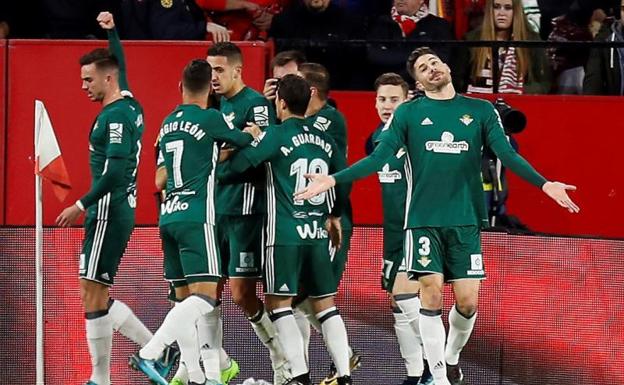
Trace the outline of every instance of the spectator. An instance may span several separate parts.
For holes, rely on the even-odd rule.
[[[263,93],[266,98],[270,100],[274,100],[276,96],[275,93],[277,87],[278,79],[279,79],[288,74],[297,74],[299,71],[299,66],[307,61],[306,57],[302,52],[294,50],[279,52],[271,61],[270,65],[272,77],[266,80],[265,83]]]
[[[577,47],[565,48],[558,48],[548,47],[548,54],[553,72],[553,79],[555,79],[555,92],[561,94],[582,94],[584,71],[584,66],[588,59],[589,55],[589,48],[581,48]],[[591,41],[593,37],[589,28],[590,22],[595,6],[591,0],[576,0],[565,14],[557,17],[552,20],[553,29],[547,41],[563,42],[566,41]]]
[[[583,93],[587,95],[624,95],[624,84],[622,76],[624,65],[624,47],[615,48],[595,48],[590,51],[590,56],[585,68],[585,76],[583,84]],[[622,0],[621,5],[620,17],[619,21],[613,23],[610,28],[606,28],[600,33],[596,37],[595,41],[624,42],[623,28],[624,22],[624,0]]]
[[[499,93],[532,94],[542,94],[550,91],[550,73],[545,50],[540,48],[519,48],[518,47],[499,48],[498,78],[493,80],[492,57],[492,49],[488,47],[480,47],[469,50],[461,50],[456,68],[458,73],[457,80],[459,90],[471,93],[492,93],[496,81]],[[530,30],[523,12],[521,0],[486,0],[484,19],[482,26],[466,35],[466,40],[475,41],[479,40],[486,41],[498,40],[503,41],[511,40],[516,41],[539,40],[539,36]]]
[[[231,33],[231,40],[237,41],[252,40],[266,40],[274,16],[282,11],[285,6],[291,1],[287,0],[254,0],[250,1],[238,0],[227,0],[224,5],[222,0],[195,0],[198,6],[205,11],[219,11],[211,13],[211,20],[227,28]]]
[[[123,22],[122,35],[125,39],[186,40],[203,40],[210,39],[216,42],[223,41],[229,41],[229,34],[226,28],[210,21],[206,21],[203,11],[191,0],[122,0],[121,9]]]
[[[283,12],[275,16],[269,33],[271,37],[278,39],[277,44],[278,51],[290,49],[299,49],[304,51],[309,60],[323,64],[330,72],[332,76],[332,88],[344,89],[349,87],[354,72],[352,63],[364,59],[363,50],[347,46],[343,41],[363,37],[362,23],[358,23],[360,19],[347,13],[344,9],[329,0],[298,0]],[[299,39],[295,41],[287,41],[282,39]],[[314,42],[314,46],[309,43]]]
[[[116,12],[116,0],[110,0],[90,1],[80,0],[44,0],[40,1],[10,1],[14,6],[21,7],[22,17],[20,21],[15,23],[15,28],[36,25],[38,20],[33,20],[34,12],[40,3],[45,19],[45,24],[47,24],[47,34],[50,38],[57,39],[87,39],[106,38],[106,34],[99,27],[95,20],[98,14],[102,11],[107,11]]]
[[[8,37],[10,30],[8,22],[5,21],[0,19],[0,39],[5,39]]]
[[[373,65],[373,72],[369,84],[381,73],[390,72],[400,73],[404,78],[410,78],[405,67],[405,62],[411,51],[418,46],[418,41],[443,40],[454,40],[450,24],[444,19],[430,14],[428,6],[424,0],[394,0],[393,6],[388,14],[380,16],[373,24],[368,35],[368,40],[389,40],[404,43],[400,45],[388,44],[370,44],[368,50],[368,61]],[[443,61],[450,61],[450,47],[434,47]]]

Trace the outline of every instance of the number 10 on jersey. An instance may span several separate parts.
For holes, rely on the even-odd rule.
[[[317,158],[310,160],[304,158],[300,158],[291,164],[290,173],[291,176],[295,176],[295,192],[302,190],[307,186],[308,182],[304,175],[307,174],[316,174],[318,173],[327,175],[329,170],[327,163],[322,159]],[[327,193],[325,192],[309,199],[308,202],[313,205],[321,205],[325,202]],[[294,205],[303,205],[305,201],[294,199]]]

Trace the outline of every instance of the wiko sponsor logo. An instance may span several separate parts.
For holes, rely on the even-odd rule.
[[[176,212],[183,211],[187,210],[189,208],[189,204],[185,202],[180,202],[178,196],[174,196],[172,200],[168,200],[161,204],[161,215],[172,214]]]
[[[323,226],[319,226],[318,221],[313,221],[311,226],[307,223],[302,226],[297,224],[296,228],[298,233],[301,239],[328,239],[328,233]]]

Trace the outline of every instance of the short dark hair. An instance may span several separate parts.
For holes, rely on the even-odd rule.
[[[419,57],[429,54],[439,57],[439,56],[435,51],[428,47],[420,47],[415,49],[411,52],[409,56],[406,64],[407,70],[411,77],[415,80],[414,65],[416,61],[417,61]]]
[[[277,66],[283,66],[293,61],[299,66],[307,61],[304,53],[300,51],[296,50],[286,50],[288,51],[283,51],[277,54],[272,60],[270,64],[271,70]]]
[[[305,79],[310,85],[311,87],[315,87],[318,91],[319,96],[322,100],[326,100],[328,96],[330,87],[330,76],[328,70],[323,65],[316,63],[304,63],[299,66],[299,70]]]
[[[284,101],[289,111],[293,114],[302,116],[305,115],[311,96],[310,84],[303,78],[294,74],[288,74],[281,78],[278,83],[277,91],[278,99]]]
[[[108,70],[112,69],[117,70],[119,69],[119,64],[118,59],[107,49],[103,48],[99,48],[93,50],[82,56],[79,60],[79,64],[82,66],[94,64],[97,70]]]
[[[192,59],[185,67],[182,74],[182,84],[185,89],[192,93],[200,93],[208,90],[210,86],[212,69],[209,63],[203,59]]]
[[[215,44],[208,49],[207,56],[222,56],[226,57],[229,63],[236,63],[243,64],[243,57],[241,49],[233,43],[229,42],[220,42]]]
[[[409,90],[409,86],[407,82],[397,73],[389,72],[390,73],[385,73],[381,75],[375,80],[374,88],[376,92],[381,86],[386,85],[400,86],[402,89],[405,96],[407,96]]]

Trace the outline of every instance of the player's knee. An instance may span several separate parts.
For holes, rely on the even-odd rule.
[[[433,309],[438,309],[442,307],[443,301],[443,296],[442,289],[434,285],[430,286],[421,288],[421,303],[424,308]]]
[[[92,311],[99,310],[103,310],[108,308],[108,292],[98,287],[97,285],[81,284],[80,296],[83,306],[87,312]]]
[[[457,311],[464,317],[469,318],[476,313],[477,309],[477,300],[470,298],[464,298],[461,302],[458,297],[456,304]]]

